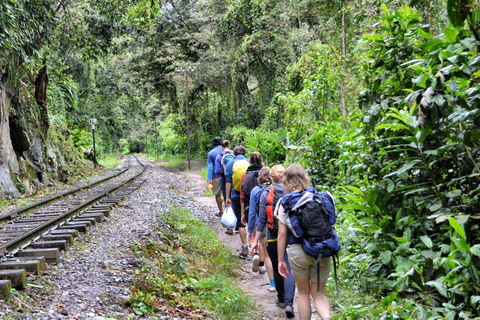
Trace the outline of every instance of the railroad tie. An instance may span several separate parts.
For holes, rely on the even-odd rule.
[[[56,229],[49,232],[50,235],[67,234],[72,235],[70,236],[76,237],[79,235],[79,231],[75,229],[70,229],[64,228],[66,229]]]
[[[101,212],[92,212],[88,211],[78,216],[79,219],[89,218],[93,218],[95,219],[97,223],[102,223],[104,219],[105,215]]]
[[[10,297],[11,285],[11,281],[9,280],[0,280],[0,299],[5,301],[9,299]]]
[[[39,241],[33,242],[28,246],[34,249],[53,248],[57,248],[60,250],[66,251],[67,249],[67,241],[65,240],[54,240],[50,241]]]
[[[21,270],[0,270],[0,280],[10,280],[11,284],[12,287],[18,290],[23,290],[27,288],[27,274],[25,270],[23,269],[19,269]]]
[[[36,256],[27,257],[23,257],[15,256],[17,257],[9,258],[8,257],[7,261],[17,261],[15,262],[24,261],[38,261],[40,268],[42,271],[42,272],[46,270],[46,260],[44,256],[34,257]]]
[[[46,260],[47,263],[58,263],[60,255],[60,252],[58,248],[44,248],[42,249],[25,249],[17,252],[16,256],[21,257],[39,257],[43,256]]]
[[[73,236],[72,235],[67,233],[62,233],[64,234],[47,234],[42,236],[41,239],[44,241],[48,241],[65,240],[68,244],[72,244],[73,240]]]
[[[0,263],[0,270],[9,270],[24,269],[28,274],[42,275],[43,272],[41,264],[41,260],[35,260],[31,259],[29,260],[25,260],[19,261],[21,260],[14,261],[8,260],[4,262]]]

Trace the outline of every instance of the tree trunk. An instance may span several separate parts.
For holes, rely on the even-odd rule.
[[[46,63],[44,60],[44,64],[39,73],[35,81],[35,99],[39,107],[41,116],[41,124],[43,133],[46,135],[48,131],[49,125],[47,106],[47,93],[48,79]]]
[[[342,73],[343,73],[341,81],[341,90],[340,94],[341,106],[341,110],[344,121],[348,121],[348,112],[345,100],[345,86],[344,81],[345,77],[343,75],[347,74],[346,73],[346,50],[345,27],[345,0],[343,0],[341,14],[341,32],[342,54]]]

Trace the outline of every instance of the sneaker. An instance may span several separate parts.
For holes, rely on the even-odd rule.
[[[259,274],[265,274],[267,271],[265,265],[264,266],[260,266],[259,269]]]
[[[268,287],[268,291],[271,292],[275,292],[276,291],[276,287],[271,285]]]
[[[255,272],[259,272],[259,257],[258,255],[254,255],[254,256],[252,260],[252,271]]]
[[[295,316],[293,308],[291,305],[287,305],[285,309],[285,313],[287,318],[294,318]]]
[[[280,308],[286,308],[286,303],[284,302],[279,302],[278,297],[275,301],[275,304]]]
[[[242,245],[241,250],[239,255],[242,257],[247,257],[248,255],[248,253],[249,249],[247,244],[243,244],[245,245]]]
[[[233,233],[234,233],[232,228],[226,228],[228,229],[224,232],[229,235],[233,235]]]

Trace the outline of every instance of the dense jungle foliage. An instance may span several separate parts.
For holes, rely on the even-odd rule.
[[[203,158],[211,146],[212,138],[218,135],[262,153],[267,164],[298,162],[305,166],[316,186],[335,192],[338,202],[343,247],[340,262],[341,291],[366,293],[379,303],[332,300],[338,310],[336,318],[353,319],[469,319],[480,316],[480,202],[480,91],[480,5],[478,0],[419,1],[335,0],[330,1],[310,0],[178,0],[32,1],[10,0],[0,2],[0,69],[18,89],[32,92],[34,75],[45,65],[49,76],[47,108],[50,130],[69,137],[78,149],[88,153],[92,144],[88,118],[97,117],[100,152],[145,152],[152,155],[185,154],[187,142],[186,95],[188,99],[191,152]],[[184,74],[175,70],[195,67],[196,71],[189,72],[186,88]]]

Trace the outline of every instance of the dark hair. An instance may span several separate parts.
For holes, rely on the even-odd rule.
[[[235,156],[240,155],[245,155],[246,151],[245,147],[241,145],[237,146],[235,146],[234,151],[233,149],[234,153]]]
[[[294,164],[291,164],[285,171],[283,179],[284,185],[284,194],[291,192],[296,191],[301,191],[309,187],[310,187],[310,180],[302,166]]]
[[[231,148],[230,142],[227,140],[223,140],[221,146],[224,148]]]
[[[213,145],[216,146],[221,145],[222,143],[222,138],[217,136],[217,138],[216,136],[213,140]]]
[[[250,165],[259,165],[263,166],[263,160],[261,155],[260,152],[256,151],[255,151],[250,154]]]

